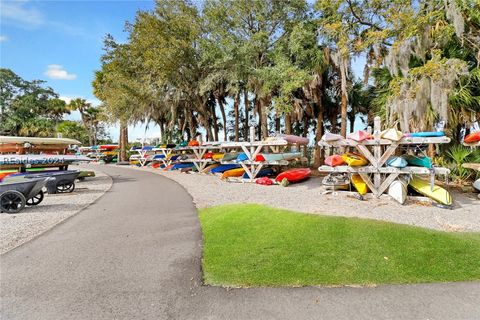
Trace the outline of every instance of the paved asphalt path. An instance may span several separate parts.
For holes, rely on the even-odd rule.
[[[374,288],[286,288],[228,289],[201,286],[201,232],[195,208],[189,195],[180,185],[159,175],[121,167],[107,166],[101,168],[115,180],[112,189],[90,207],[32,241],[1,256],[1,319],[273,319],[480,319],[480,286],[479,282],[398,286],[382,286]]]

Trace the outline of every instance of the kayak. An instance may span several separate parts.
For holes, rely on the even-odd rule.
[[[195,165],[192,163],[177,163],[172,166],[170,170],[180,170],[180,169],[193,167]]]
[[[269,154],[271,153],[260,154],[256,156],[255,161],[260,162],[280,161],[283,160],[291,160],[297,158],[299,158],[303,155],[299,152],[289,152],[291,153],[287,153]]]
[[[321,140],[323,141],[330,142],[341,140],[345,138],[344,137],[338,134],[334,134],[329,132],[327,132],[322,136]]]
[[[117,145],[101,145],[97,147],[99,148],[98,149],[102,151],[112,151],[119,148],[119,146]]]
[[[240,153],[238,152],[233,152],[229,153],[225,153],[223,157],[222,158],[223,161],[231,161],[237,159],[237,158]]]
[[[369,189],[367,185],[361,177],[361,176],[357,174],[353,174],[351,178],[351,182],[360,195],[365,195],[369,190]]]
[[[430,157],[426,156],[421,156],[407,155],[405,158],[409,165],[418,166],[428,168],[432,168],[432,161]]]
[[[368,162],[366,158],[359,154],[355,153],[347,153],[342,155],[343,160],[347,163],[347,165],[354,167],[360,166],[364,166],[368,164]]]
[[[216,153],[212,155],[212,159],[215,160],[222,160],[224,158],[224,154],[222,153]]]
[[[13,174],[17,173],[17,171],[15,170],[4,170],[0,171],[0,181],[7,176]]]
[[[245,171],[243,168],[237,168],[225,171],[224,171],[221,177],[221,179],[225,179],[231,177],[239,177],[244,175]]]
[[[403,137],[403,133],[400,131],[394,128],[390,128],[390,129],[385,130],[382,132],[381,133],[381,138],[382,138],[393,141],[398,141],[402,139]]]
[[[209,172],[214,173],[222,173],[228,170],[239,168],[240,168],[240,165],[234,164],[224,164],[214,168]]]
[[[81,142],[75,139],[61,138],[51,138],[29,137],[5,136],[0,136],[0,144],[6,143],[17,144],[22,144],[29,143],[33,145],[42,145],[40,144],[48,145],[46,144],[53,145],[81,145]]]
[[[210,173],[211,170],[221,165],[219,164],[215,164],[217,163],[213,164],[212,164],[204,168],[201,172],[202,173]]]
[[[199,142],[195,140],[192,140],[188,142],[188,146],[192,147],[193,146],[199,146]]]
[[[294,135],[281,134],[277,134],[276,137],[283,139],[290,143],[295,144],[300,144],[305,145],[309,143],[309,139],[305,137],[302,137]]]
[[[338,155],[334,155],[327,157],[325,160],[325,164],[333,167],[338,166],[345,164],[345,162],[342,156]]]
[[[311,171],[309,168],[294,168],[296,169],[291,169],[283,172],[278,175],[275,179],[275,181],[280,182],[284,179],[286,179],[290,182],[298,182],[306,179],[310,177]]]
[[[476,190],[480,191],[480,179],[476,179],[478,180],[474,181],[473,186]]]
[[[265,177],[273,175],[274,173],[273,169],[269,168],[263,168],[257,173],[256,178]],[[243,178],[245,179],[248,179],[249,177],[247,173],[246,172],[243,174]]]
[[[348,190],[350,185],[350,180],[347,174],[339,173],[331,173],[329,174],[323,178],[322,183],[324,185],[329,187],[333,187],[333,189],[341,189]]]
[[[404,179],[400,178],[398,179],[393,181],[390,185],[388,191],[388,195],[394,199],[396,201],[403,205],[406,201],[407,197],[407,183]]]
[[[452,205],[452,198],[448,191],[441,187],[434,185],[432,190],[430,183],[429,182],[418,177],[414,175],[411,181],[410,180],[409,186],[417,192],[421,194],[430,198],[435,201],[445,205]]]
[[[372,137],[372,135],[363,130],[359,130],[359,131],[347,135],[347,138],[355,141],[360,142],[367,139],[371,139]]]
[[[407,160],[404,157],[400,156],[393,156],[388,159],[386,163],[387,163],[387,165],[391,167],[402,168],[406,167],[408,164]]]
[[[409,133],[405,134],[405,136],[412,137],[441,137],[445,136],[445,133],[443,132],[417,132],[415,133]]]
[[[474,132],[467,135],[464,139],[464,143],[473,143],[480,142],[480,131],[478,132]]]

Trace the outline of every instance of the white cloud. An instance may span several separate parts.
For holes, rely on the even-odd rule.
[[[37,27],[45,24],[45,19],[43,15],[40,11],[33,7],[27,7],[26,4],[29,1],[1,1],[1,5],[0,16],[3,20],[7,20],[15,22],[23,25],[24,26]]]
[[[65,103],[69,104],[72,100],[72,99],[71,97],[63,96],[59,96],[59,99],[65,101]]]
[[[61,65],[53,64],[47,66],[47,69],[44,74],[50,78],[52,79],[59,80],[72,80],[76,79],[77,75],[68,73]]]
[[[10,39],[6,36],[2,35],[0,35],[0,42],[4,42],[9,40]]]

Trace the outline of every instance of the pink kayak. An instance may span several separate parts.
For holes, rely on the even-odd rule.
[[[327,157],[325,160],[325,164],[329,166],[336,167],[334,166],[339,166],[345,164],[345,162],[342,156],[338,155],[334,155]]]
[[[365,131],[361,130],[358,131],[347,135],[347,138],[360,142],[367,139],[371,139],[372,137],[370,134]]]
[[[309,177],[312,171],[308,168],[297,168],[295,169],[291,169],[283,172],[278,175],[275,179],[275,181],[280,182],[284,179],[286,178],[289,182],[297,182],[305,179]]]
[[[294,135],[281,134],[277,134],[276,137],[281,138],[285,140],[290,143],[300,144],[305,145],[309,143],[309,139],[305,137],[302,137]]]

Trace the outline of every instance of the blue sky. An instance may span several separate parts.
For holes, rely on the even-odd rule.
[[[93,103],[99,103],[92,94],[91,82],[93,78],[94,71],[100,68],[100,57],[102,53],[102,40],[106,33],[111,33],[118,41],[126,41],[126,35],[123,31],[125,21],[133,21],[137,10],[148,10],[153,8],[155,2],[148,0],[129,1],[125,0],[107,1],[38,1],[30,0],[12,1],[0,0],[0,65],[4,68],[9,68],[23,78],[28,80],[39,79],[43,80],[65,99],[79,97],[87,99]],[[131,130],[131,135],[133,139],[144,135],[144,127],[139,127]],[[119,130],[111,128],[112,138],[116,138]],[[159,134],[153,127],[146,135]],[[73,119],[79,115],[72,115]]]
[[[91,84],[95,70],[100,69],[100,58],[102,54],[103,38],[109,32],[120,42],[125,41],[127,36],[123,30],[126,21],[133,21],[137,10],[151,10],[154,6],[154,0],[107,0],[101,1],[85,0],[81,1],[7,0],[0,0],[0,67],[11,69],[25,80],[41,79],[47,81],[47,85],[52,87],[65,100],[78,97],[84,98],[94,104],[99,104],[98,100],[93,96]],[[150,125],[149,129],[145,131],[145,126],[138,126],[130,129],[130,141],[144,137],[159,136],[159,130],[157,126]],[[353,66],[354,72],[357,76],[361,74],[365,58],[360,58]],[[114,141],[118,138],[118,128],[113,127],[109,130]],[[78,120],[79,114],[72,114],[69,118]]]

